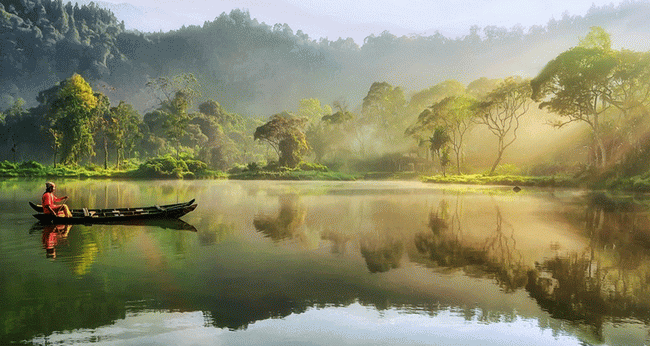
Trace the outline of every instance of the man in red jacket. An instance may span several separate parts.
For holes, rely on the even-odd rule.
[[[67,205],[63,204],[57,205],[56,202],[60,202],[68,199],[68,196],[64,196],[60,198],[55,196],[54,192],[56,188],[55,184],[51,182],[46,182],[46,190],[42,197],[42,205],[44,213],[58,216],[63,217],[73,217]]]

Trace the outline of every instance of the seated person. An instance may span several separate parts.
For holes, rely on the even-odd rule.
[[[67,205],[63,204],[57,205],[56,202],[60,202],[68,199],[68,195],[60,198],[55,196],[54,192],[56,188],[55,184],[51,182],[46,182],[46,190],[42,197],[42,204],[43,210],[45,214],[50,214],[55,215],[61,217],[73,217]]]

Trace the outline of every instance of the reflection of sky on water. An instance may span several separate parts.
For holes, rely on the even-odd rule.
[[[520,319],[488,323],[465,319],[462,314],[451,310],[443,310],[433,316],[408,310],[390,309],[381,311],[355,303],[345,307],[312,308],[301,314],[293,314],[281,319],[269,319],[253,323],[246,330],[234,331],[209,327],[202,312],[177,313],[171,312],[152,312],[130,315],[110,326],[101,327],[94,330],[79,330],[67,333],[60,333],[32,340],[36,344],[67,344],[122,345],[340,345],[429,345],[433,343],[443,345],[516,345],[525,340],[526,345],[581,345],[581,341],[572,336],[556,334],[550,329],[540,328],[536,319]]]

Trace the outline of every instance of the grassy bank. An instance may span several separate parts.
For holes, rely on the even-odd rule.
[[[365,180],[419,180],[426,183],[518,186],[555,187],[577,187],[589,189],[629,191],[645,193],[650,192],[650,173],[632,177],[618,177],[578,178],[568,175],[538,176],[494,175],[472,174],[474,175],[423,176],[416,172],[389,172],[345,173],[331,170],[321,165],[305,163],[294,169],[276,167],[271,164],[261,167],[254,163],[236,167],[227,172],[210,170],[205,163],[189,158],[177,158],[166,156],[147,160],[140,164],[127,164],[120,170],[92,165],[73,167],[60,165],[56,168],[31,161],[16,163],[0,160],[0,178],[40,178],[115,179],[222,179],[245,180],[309,180],[342,181]]]
[[[56,168],[32,161],[17,163],[5,161],[0,161],[0,177],[7,178],[73,178],[84,179],[89,178],[104,179],[216,179],[253,180],[333,180],[346,181],[362,179],[363,175],[330,171],[324,167],[305,166],[305,168],[268,170],[260,169],[236,169],[229,172],[210,170],[205,163],[197,160],[182,158],[178,159],[167,156],[158,158],[150,159],[139,165],[135,165],[119,170],[111,168],[107,169],[96,165],[91,165],[75,167],[64,166],[60,165]]]
[[[473,175],[454,175],[444,176],[440,175],[434,176],[422,176],[420,180],[426,183],[464,184],[483,185],[497,185],[520,186],[555,187],[580,187],[581,183],[577,180],[569,176],[560,175],[554,176],[534,176],[490,175],[475,174]]]
[[[358,180],[362,177],[360,175],[356,175],[338,172],[303,171],[297,170],[292,171],[285,171],[277,172],[267,171],[247,172],[231,174],[227,175],[229,179],[238,180],[317,180],[340,181],[349,181]]]

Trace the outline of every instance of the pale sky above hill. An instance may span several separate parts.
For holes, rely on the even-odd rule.
[[[112,10],[120,20],[124,20],[127,29],[136,29],[143,32],[175,30],[184,25],[201,25],[206,21],[212,21],[223,12],[229,13],[234,8],[247,9],[253,18],[270,25],[277,23],[287,23],[294,31],[301,30],[313,39],[325,37],[331,40],[350,37],[361,45],[365,37],[387,30],[396,35],[420,34],[431,35],[438,31],[448,37],[456,37],[468,34],[470,26],[477,25],[482,28],[489,25],[493,25],[510,28],[520,23],[525,28],[535,25],[544,25],[552,18],[561,19],[564,14],[584,16],[591,6],[617,5],[622,1],[594,0],[387,0],[183,0],[101,0],[95,2]],[[89,3],[91,0],[78,0],[79,3]]]

